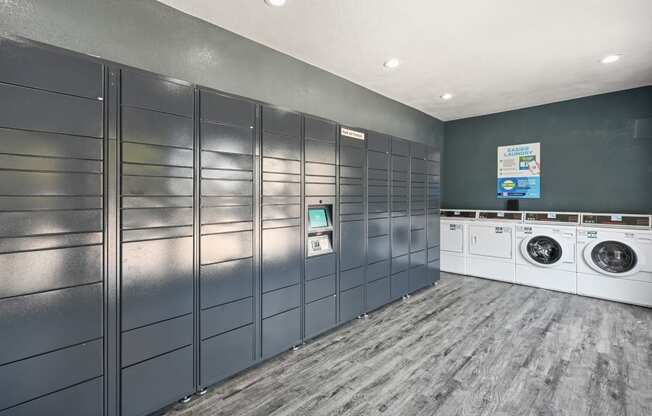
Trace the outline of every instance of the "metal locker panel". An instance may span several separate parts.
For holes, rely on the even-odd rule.
[[[340,270],[346,270],[366,264],[365,255],[365,241],[364,222],[360,221],[340,223],[340,242]]]
[[[192,167],[193,163],[193,151],[189,149],[184,149],[160,146],[150,144],[130,143],[126,142],[122,144],[122,163],[129,163],[161,165],[166,165],[184,167]]]
[[[193,243],[192,238],[176,238],[162,240],[128,243],[122,244],[122,329],[126,330],[186,314],[192,313],[193,291]],[[162,263],[161,259],[167,260]]]
[[[410,267],[420,266],[421,265],[425,265],[426,261],[426,252],[424,249],[423,251],[415,252],[410,254]]]
[[[312,338],[332,328],[336,325],[336,299],[333,295],[314,302],[310,303],[305,306],[305,338]]]
[[[409,159],[406,157],[396,156],[392,156],[391,160],[392,162],[392,170],[396,171],[407,172],[409,169]]]
[[[201,151],[201,168],[225,169],[242,170],[253,171],[253,159],[251,155],[244,155],[226,154],[209,151]]]
[[[192,344],[193,330],[193,320],[192,315],[186,315],[181,317],[168,320],[155,324],[125,332],[121,335],[122,343],[121,357],[122,361],[122,367],[126,367],[134,364],[154,357]]]
[[[426,219],[425,215],[412,215],[411,218],[411,230],[420,230],[425,229],[426,225]],[[414,208],[414,203],[413,206]]]
[[[96,99],[103,96],[102,85],[102,65],[86,58],[34,46],[25,43],[3,39],[0,45],[0,82],[22,85],[79,96]]]
[[[262,321],[262,353],[263,357],[269,357],[285,350],[301,342],[301,325],[300,308],[296,309],[273,316]]]
[[[390,281],[389,276],[381,279],[371,282],[366,285],[367,297],[367,305],[366,310],[369,311],[376,309],[386,304],[390,301],[390,294],[391,290],[390,285]]]
[[[193,169],[190,167],[157,166],[149,165],[143,165],[123,163],[122,170],[123,175],[136,176],[171,176],[189,178],[193,178]]]
[[[352,178],[356,179],[361,180],[363,176],[363,172],[362,168],[358,167],[342,166],[339,167],[340,171],[340,174],[341,178]]]
[[[193,192],[193,179],[142,177],[125,176],[122,178],[123,186],[123,195],[178,196],[191,196]]]
[[[392,219],[391,226],[392,236],[391,240],[392,252],[393,257],[404,255],[409,252],[410,236],[410,229],[409,217],[398,217]]]
[[[209,265],[202,265],[200,269],[201,303],[201,307],[205,308],[248,297],[253,295],[253,258],[247,258]]]
[[[243,327],[205,340],[201,342],[201,356],[200,360],[201,366],[201,387],[209,386],[222,380],[248,367],[253,364],[254,348],[253,344],[254,338],[254,330],[253,325],[248,325]]]
[[[265,220],[263,223],[263,228],[266,229],[282,228],[293,227],[299,227],[301,223],[301,218],[295,218],[293,219],[271,220]]]
[[[93,284],[17,297],[0,300],[0,336],[3,341],[0,350],[0,365],[75,344],[102,337],[102,284]]]
[[[11,388],[4,388],[0,397],[0,409],[4,409],[70,386],[98,377],[102,374],[102,362],[103,349],[101,340],[96,340],[34,357],[24,360],[13,362],[0,367],[0,386],[11,386]]]
[[[193,148],[193,120],[190,118],[135,108],[124,107],[122,110],[122,135],[123,141],[130,142],[136,142],[156,145],[173,146],[188,148]]]
[[[410,250],[413,251],[425,250],[426,246],[426,234],[425,229],[421,229],[417,230],[412,230],[410,234],[411,239]]]
[[[391,153],[395,155],[408,156],[409,156],[410,152],[410,144],[407,142],[400,139],[395,138],[391,138]]]
[[[383,218],[381,219],[374,219],[368,221],[368,236],[369,238],[378,236],[387,235],[389,234],[389,218]]]
[[[201,90],[201,119],[214,122],[247,127],[248,128],[255,123],[255,104],[238,98],[223,95],[211,91]]]
[[[122,211],[122,230],[159,227],[187,226],[193,224],[193,208],[152,208],[150,209],[126,209]]]
[[[385,153],[389,152],[389,137],[385,135],[370,131],[367,134],[367,142],[368,150],[371,150]]]
[[[358,286],[364,283],[365,273],[364,267],[358,268],[342,272],[341,271],[340,278],[340,290],[347,290],[356,286]]]
[[[284,159],[290,159],[299,160],[301,157],[301,139],[299,135],[287,136],[264,131],[262,141],[262,149],[264,157],[274,157]]]
[[[193,232],[192,226],[183,226],[185,227],[162,228],[143,229],[125,230],[121,232],[123,243],[150,240],[154,240],[170,238],[191,237]]]
[[[0,127],[5,127],[43,131],[92,137],[102,137],[103,106],[101,101],[25,88],[7,84],[0,84]]]
[[[327,142],[319,140],[314,140],[307,137],[304,141],[305,145],[305,159],[306,161],[330,164],[335,164],[336,154],[336,146],[334,142]]]
[[[143,416],[151,413],[193,392],[193,348],[189,346],[132,366],[122,370],[121,399],[122,416]]]
[[[427,271],[425,266],[421,266],[414,268],[410,269],[409,274],[409,278],[410,292],[412,292],[420,289],[426,287],[429,283],[426,272]]]
[[[405,255],[401,256],[392,258],[391,263],[391,273],[394,274],[407,270],[409,267],[409,255]]]
[[[386,260],[376,263],[367,265],[366,280],[368,283],[388,276],[390,273],[390,260]]]
[[[309,303],[325,297],[334,295],[336,290],[336,275],[332,275],[312,280],[306,282],[305,287],[305,302]]]
[[[265,292],[299,283],[300,269],[301,268],[302,256],[300,243],[302,236],[300,227],[292,227],[290,228],[267,229],[262,231],[262,286],[263,292]]]
[[[201,207],[201,223],[204,224],[220,223],[225,222],[240,222],[253,221],[253,207],[250,205],[245,205],[241,206],[221,206]]]
[[[263,172],[275,172],[289,174],[300,174],[300,162],[292,160],[282,160],[263,157]]]
[[[47,157],[81,159],[94,160],[98,161],[102,159],[103,155],[102,140],[92,138],[72,136],[60,134],[19,130],[0,128],[0,153],[27,155],[37,155]]]
[[[437,260],[427,264],[427,277],[429,280],[431,284],[436,282],[440,280],[440,262],[441,261]]]
[[[300,136],[300,116],[296,113],[269,106],[262,106],[262,117],[264,130],[279,133],[288,136]]]
[[[340,165],[354,167],[359,167],[363,166],[364,162],[364,148],[355,147],[347,145],[341,145],[340,148]]]
[[[427,251],[427,262],[429,262],[436,261],[440,259],[440,251],[439,247],[432,247],[434,248],[429,248]]]
[[[240,327],[244,326],[253,322],[253,298],[248,298],[203,310],[201,313],[201,339],[205,339],[231,330]]]
[[[415,142],[411,142],[410,145],[411,154],[413,158],[416,158],[425,159],[427,150],[426,149],[426,145],[419,143]]]
[[[497,258],[511,259],[514,251],[512,245],[512,233],[510,228],[493,226],[471,224],[469,227],[469,254],[485,256]]]
[[[333,184],[317,184],[305,183],[305,192],[306,196],[335,196],[336,192],[336,186]]]
[[[305,171],[306,175],[314,175],[329,176],[336,177],[336,166],[316,163],[305,162]]]
[[[390,258],[390,241],[389,236],[379,236],[381,237],[368,238],[368,256],[367,261],[370,263],[374,263],[386,259]]]
[[[102,175],[95,174],[75,173],[32,172],[4,171],[0,173],[0,191],[3,196],[63,196],[67,195],[72,196],[93,196],[102,195],[101,187]]]
[[[375,183],[379,186],[382,185],[387,185],[389,181],[388,167],[385,169],[380,170],[376,169],[368,169],[367,174],[368,179],[371,184],[372,180]]]
[[[306,116],[304,117],[305,129],[305,136],[310,138],[332,143],[336,143],[337,127],[335,123]]]
[[[340,292],[340,321],[343,322],[349,321],[364,313],[364,286],[357,286],[359,287]]]
[[[390,276],[391,296],[393,298],[401,297],[409,292],[409,271],[405,271],[394,275]]]
[[[262,219],[265,220],[279,219],[296,218],[301,218],[301,206],[297,204],[298,205],[266,205],[262,207]]]
[[[202,195],[238,196],[248,196],[253,194],[253,181],[230,181],[224,180],[202,179],[201,183]]]
[[[103,409],[103,385],[101,377],[44,396],[0,412],[0,416],[50,416],[55,415],[78,416],[102,415]]]
[[[236,180],[242,180],[253,181],[253,171],[226,170],[206,168],[202,168],[201,175],[203,179],[213,179]]]
[[[57,158],[43,157],[39,154],[35,155],[24,155],[0,154],[0,166],[7,170],[36,170],[47,171],[70,172],[80,172],[102,174],[102,164],[101,160],[83,160],[67,158]]]
[[[262,297],[262,317],[265,318],[299,307],[301,302],[300,286],[298,285],[291,286],[270,292],[264,293]]]
[[[305,275],[305,279],[310,280],[336,273],[336,253],[306,258]]]
[[[301,183],[294,183],[272,182],[263,182],[263,196],[299,196],[301,191],[300,192]]]
[[[4,284],[0,286],[0,298],[15,296],[47,290],[53,290],[78,285],[101,281],[102,277],[102,246],[75,247],[37,251],[31,251],[7,254],[0,254],[0,261],[4,272],[8,276],[13,276],[10,284]]]
[[[440,241],[440,217],[435,214],[429,214],[426,219],[427,235],[427,246],[431,247],[439,245]]]
[[[253,131],[249,126],[245,127],[220,125],[203,122],[201,125],[201,146],[203,150],[207,150],[215,152],[220,152],[244,154],[253,154]]]
[[[0,253],[5,252],[13,252],[31,250],[42,250],[53,249],[58,247],[90,245],[102,243],[102,234],[99,230],[98,232],[90,232],[67,234],[58,234],[21,236],[12,238],[0,239]]]
[[[207,235],[200,236],[201,256],[201,264],[215,263],[249,257],[253,255],[253,231],[245,231],[243,232],[238,232]]]
[[[192,86],[161,78],[151,74],[147,74],[131,70],[123,70],[121,78],[122,82],[121,96],[123,105],[146,108],[162,112],[175,114],[189,117],[193,117],[194,105],[194,91]]]
[[[387,170],[389,167],[389,155],[384,153],[372,152],[368,152],[367,155],[368,169],[378,169]]]

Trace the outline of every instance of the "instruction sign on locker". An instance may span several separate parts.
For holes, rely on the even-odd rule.
[[[531,143],[527,144],[522,144],[497,147],[497,199],[535,199],[540,197],[541,160],[540,143]]]

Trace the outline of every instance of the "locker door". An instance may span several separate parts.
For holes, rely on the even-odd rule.
[[[364,313],[364,291],[366,256],[365,209],[364,169],[365,161],[365,141],[340,135],[339,161],[340,185],[340,250],[339,254],[340,274],[339,280],[340,298],[340,322],[346,322]]]
[[[305,116],[304,138],[305,156],[304,168],[305,172],[305,204],[322,198],[335,201],[336,189],[337,125],[334,123]],[[337,231],[333,234],[334,253],[305,259],[304,319],[304,338],[311,338],[335,326],[337,321],[336,274],[337,248]],[[337,207],[334,203],[333,219],[337,219]]]
[[[2,39],[0,45],[0,242],[0,414],[36,414],[99,415],[103,413],[103,234],[103,176],[104,171],[103,100],[103,66],[88,59],[23,43]]]
[[[437,147],[428,146],[426,150],[427,157],[425,162],[426,168],[426,222],[427,258],[428,279],[432,284],[440,279],[440,219],[439,215],[440,203],[440,153]]]
[[[391,295],[393,299],[399,298],[409,292],[410,239],[410,201],[409,197],[410,187],[410,150],[409,143],[401,139],[391,138],[391,252],[391,277],[390,281]]]
[[[201,171],[200,194],[200,365],[200,384],[205,387],[224,379],[250,366],[255,361],[254,296],[255,281],[254,254],[255,239],[254,222],[255,131],[256,106],[252,103],[206,90],[200,90],[200,149]]]
[[[507,227],[488,225],[479,225],[473,224],[469,226],[469,254],[506,259],[511,259],[513,254],[512,239],[512,230]]]
[[[302,247],[303,237],[302,233],[301,172],[302,151],[301,140],[301,120],[298,114],[263,105],[262,110],[262,261],[262,357],[271,357],[301,342],[301,326],[300,291],[303,258]]]
[[[366,311],[371,311],[384,305],[390,301],[390,279],[389,274],[391,258],[390,223],[390,193],[389,184],[390,140],[388,136],[369,131],[367,139],[367,184],[368,202],[367,206],[368,254],[365,287]]]
[[[122,416],[147,414],[194,392],[193,350],[193,208],[194,128],[193,124],[194,94],[192,86],[134,70],[122,70],[122,98],[120,107],[122,164],[121,171],[121,257],[122,360],[121,364]]]

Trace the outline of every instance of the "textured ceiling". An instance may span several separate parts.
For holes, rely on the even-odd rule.
[[[414,0],[288,0],[285,7],[271,8],[261,0],[159,0],[163,3],[321,68],[443,120],[449,120],[525,107],[652,84],[652,0],[476,0],[472,1]],[[623,58],[615,64],[605,65],[599,62],[607,54],[622,54]],[[391,56],[400,59],[401,65],[393,70],[384,69],[383,62]],[[439,98],[446,91],[455,95],[451,101],[444,101]]]

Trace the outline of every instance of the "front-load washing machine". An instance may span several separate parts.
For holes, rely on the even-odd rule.
[[[515,266],[516,250],[515,229],[516,225],[522,223],[523,212],[503,211],[478,211],[477,220],[469,225],[468,250],[468,275],[515,283]]]
[[[592,214],[582,214],[580,227],[578,227],[577,246],[578,252],[577,275],[577,294],[628,303],[652,307],[652,240],[651,217],[646,215]]]
[[[524,223],[516,226],[516,242],[517,248],[515,282],[520,284],[576,294],[576,233],[580,218],[580,213],[532,212],[524,212]]]
[[[475,221],[476,217],[476,211],[472,210],[460,210],[442,209],[440,212],[440,270],[447,272],[459,274],[467,274],[467,254],[466,250],[468,235],[468,226],[470,222]]]

